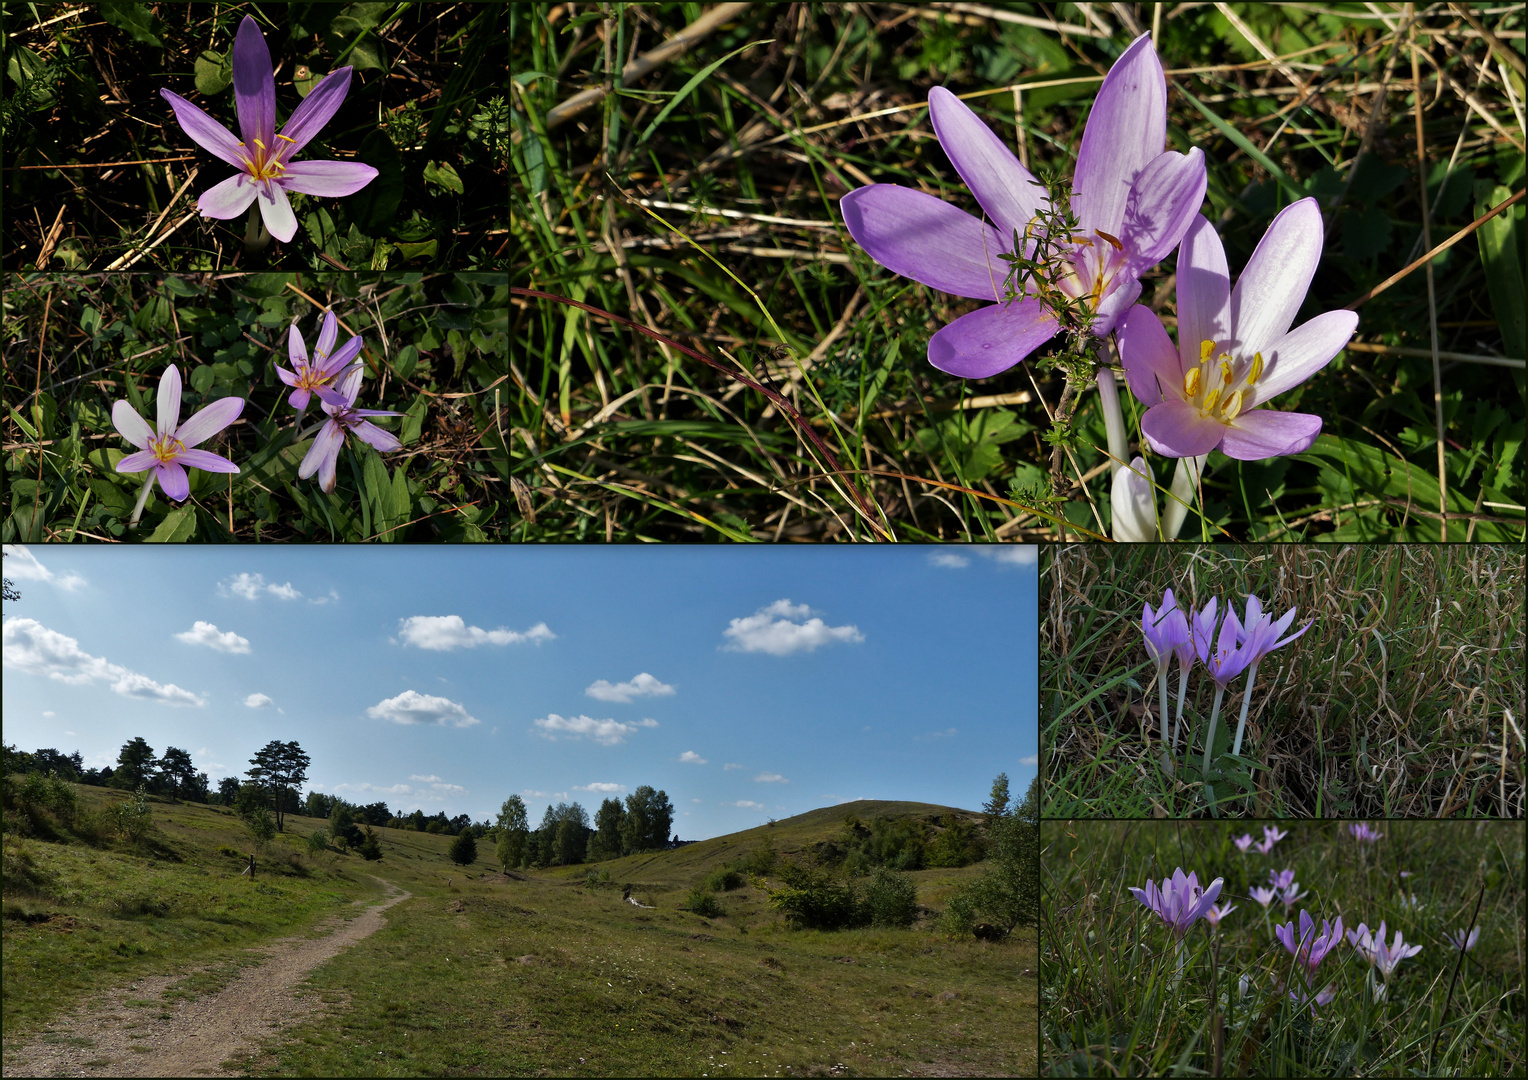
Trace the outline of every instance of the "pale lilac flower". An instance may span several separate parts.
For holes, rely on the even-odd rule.
[[[1313,625],[1314,619],[1309,620],[1299,631],[1284,638],[1279,639],[1295,617],[1297,608],[1293,608],[1283,616],[1276,620],[1263,612],[1259,599],[1254,594],[1247,597],[1246,616],[1238,632],[1238,643],[1248,651],[1247,676],[1238,725],[1232,751],[1233,756],[1239,756],[1258,665],[1264,656],[1301,636]]]
[[[1456,932],[1450,932],[1447,936],[1454,946],[1462,951],[1468,951],[1474,948],[1481,929],[1477,926],[1470,930],[1467,937],[1463,929]]]
[[[327,396],[322,398],[322,409],[331,417],[323,424],[299,467],[298,476],[304,479],[318,473],[321,487],[327,493],[335,489],[337,456],[347,433],[353,434],[380,451],[393,451],[402,447],[399,438],[367,421],[365,417],[402,415],[391,411],[355,409],[354,404],[360,387],[362,367],[356,364],[341,379],[338,390],[341,405],[332,404]]]
[[[289,359],[293,370],[276,366],[276,373],[281,380],[293,389],[288,399],[290,404],[301,412],[306,409],[312,395],[317,394],[334,405],[344,404],[334,386],[346,368],[358,355],[363,345],[362,337],[352,336],[339,350],[334,349],[338,334],[337,319],[331,310],[323,314],[313,357],[310,361],[304,340],[294,320],[289,330]]]
[[[1257,408],[1316,374],[1345,346],[1356,328],[1357,313],[1342,309],[1326,312],[1290,331],[1312,279],[1323,247],[1323,227],[1315,198],[1295,202],[1276,215],[1233,289],[1222,244],[1211,223],[1198,215],[1184,236],[1177,261],[1179,344],[1175,347],[1155,314],[1143,305],[1132,308],[1121,322],[1119,338],[1121,359],[1132,391],[1148,409],[1140,421],[1143,438],[1156,453],[1171,457],[1196,457],[1217,448],[1233,459],[1259,460],[1308,450],[1322,428],[1320,416]]]
[[[1302,891],[1297,882],[1291,882],[1284,890],[1281,896],[1281,900],[1287,911],[1296,901],[1306,898],[1310,895],[1308,890]]]
[[[1300,914],[1298,936],[1293,922],[1275,927],[1276,936],[1304,970],[1308,983],[1316,968],[1325,957],[1343,938],[1343,927],[1340,915],[1332,925],[1323,919],[1322,930],[1319,935],[1315,932],[1313,920],[1303,908]]]
[[[1416,898],[1415,894],[1410,894],[1409,897],[1405,894],[1400,894],[1396,903],[1402,908],[1414,912],[1418,912],[1422,910],[1425,905]]]
[[[1298,1004],[1310,1003],[1312,1017],[1316,1016],[1316,1006],[1323,1006],[1333,1000],[1336,995],[1336,985],[1334,981],[1312,998],[1308,992],[1297,987],[1290,990],[1290,998]]]
[[[1349,824],[1349,831],[1357,840],[1367,843],[1373,843],[1382,838],[1384,834],[1376,832],[1365,821],[1364,823]]]
[[[1385,943],[1386,926],[1383,920],[1377,932],[1372,933],[1361,922],[1356,936],[1352,933],[1348,934],[1350,943],[1377,969],[1382,979],[1388,983],[1395,968],[1401,960],[1417,955],[1423,950],[1421,946],[1405,946],[1401,930],[1396,929],[1392,944],[1387,947]]]
[[[1210,923],[1214,927],[1218,927],[1219,921],[1226,915],[1237,908],[1235,905],[1228,904],[1209,908],[1205,911],[1204,916]]]
[[[220,473],[238,473],[240,468],[229,460],[211,452],[192,448],[226,428],[240,415],[245,401],[241,398],[226,397],[205,406],[183,423],[179,422],[181,382],[177,367],[172,364],[162,373],[157,396],[157,429],[149,425],[126,400],[117,400],[112,409],[113,422],[120,435],[140,450],[122,457],[115,467],[117,472],[128,473],[151,471],[133,515],[135,522],[156,478],[170,500],[181,501],[189,496],[189,483],[185,466]]]
[[[1247,852],[1254,842],[1250,833],[1237,838],[1233,838],[1233,841],[1236,845],[1243,853]]]
[[[160,94],[172,105],[177,120],[190,139],[240,172],[203,193],[197,203],[202,215],[222,220],[237,217],[258,199],[261,215],[271,235],[285,243],[294,235],[298,224],[287,197],[287,191],[325,197],[342,197],[358,191],[378,175],[376,168],[357,162],[331,161],[290,161],[328,122],[346,98],[352,66],[340,67],[314,86],[290,116],[282,134],[275,133],[276,103],[272,62],[265,40],[252,16],[243,17],[232,50],[233,84],[242,142],[193,103],[165,88]]]
[[[1296,872],[1292,869],[1287,869],[1277,872],[1270,870],[1268,875],[1271,883],[1275,889],[1282,890],[1287,889],[1290,885],[1294,883]]]
[[[1159,915],[1180,940],[1195,921],[1204,916],[1220,894],[1224,878],[1216,878],[1206,889],[1200,889],[1195,872],[1185,875],[1179,866],[1171,878],[1164,879],[1160,887],[1148,878],[1145,889],[1128,887],[1136,899]]]
[[[1207,784],[1213,750],[1215,729],[1219,708],[1228,683],[1244,670],[1251,658],[1251,650],[1245,645],[1237,645],[1242,626],[1233,609],[1228,605],[1217,640],[1214,633],[1217,599],[1213,597],[1202,611],[1195,614],[1191,633],[1196,652],[1200,660],[1209,671],[1216,687],[1205,743],[1204,768]]]
[[[1277,897],[1278,893],[1272,889],[1268,889],[1258,886],[1254,886],[1249,889],[1249,895],[1265,909],[1269,906],[1272,901]]]
[[[1204,157],[1196,147],[1186,155],[1164,150],[1166,142],[1166,81],[1148,34],[1140,36],[1115,62],[1100,88],[1081,139],[1070,204],[1079,226],[1048,285],[1074,299],[1085,299],[1093,313],[1092,333],[1105,336],[1140,294],[1139,276],[1173,250],[1196,215],[1206,188]],[[897,273],[944,292],[989,302],[1002,299],[1010,265],[999,256],[1014,251],[1016,238],[1028,256],[1034,251],[1033,226],[1050,196],[998,137],[950,91],[936,87],[929,94],[930,120],[944,150],[985,213],[986,222],[932,196],[899,185],[877,184],[851,191],[839,202],[849,233],[873,259]],[[962,378],[986,378],[1016,365],[1056,332],[1059,323],[1049,304],[1031,295],[991,306],[966,314],[936,333],[927,347],[930,364]]]
[[[1155,662],[1161,702],[1160,719],[1164,746],[1168,741],[1168,713],[1167,670],[1175,651],[1188,642],[1190,630],[1170,587],[1165,590],[1161,607],[1154,611],[1149,603],[1143,604],[1142,629],[1148,656]]]
[[[1264,839],[1256,845],[1259,853],[1265,855],[1269,854],[1276,843],[1286,837],[1289,833],[1280,830],[1275,826],[1264,826]]]

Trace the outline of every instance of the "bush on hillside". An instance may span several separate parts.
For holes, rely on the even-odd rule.
[[[907,927],[912,925],[917,916],[916,889],[912,879],[883,867],[877,870],[866,888],[865,903],[868,909],[871,924],[877,927]]]
[[[686,910],[706,918],[718,918],[724,916],[725,912],[716,897],[702,885],[696,885],[690,892],[686,900],[679,905],[681,910]]]
[[[705,888],[713,892],[730,891],[740,888],[745,884],[745,879],[739,871],[730,867],[720,867],[707,876],[704,883]]]
[[[256,842],[257,848],[263,850],[263,846],[271,841],[276,835],[275,819],[269,810],[263,807],[253,807],[245,817],[244,822],[246,828]]]
[[[152,812],[147,803],[146,791],[144,785],[140,784],[133,796],[111,808],[110,818],[117,831],[131,842],[139,842],[147,836],[152,824],[151,818]]]
[[[477,857],[477,849],[476,842],[470,831],[464,830],[452,843],[448,851],[448,857],[453,861],[461,865],[470,865]]]
[[[305,839],[306,844],[309,854],[316,855],[328,849],[328,837],[326,831],[322,828],[318,828],[309,833]]]
[[[776,854],[771,843],[766,839],[763,844],[738,859],[733,865],[743,874],[763,876],[772,873],[776,864]]]
[[[786,863],[780,872],[787,886],[771,892],[771,905],[784,914],[792,928],[834,930],[864,926],[870,922],[869,912],[859,892],[852,883],[837,883],[820,870],[808,870]]]
[[[217,854],[232,858],[243,858],[243,854],[227,844],[222,844],[215,849]]]
[[[363,828],[364,834],[363,840],[359,847],[359,851],[363,858],[369,861],[381,860],[383,853],[379,841],[370,824],[366,824]],[[475,848],[473,853],[475,858]]]

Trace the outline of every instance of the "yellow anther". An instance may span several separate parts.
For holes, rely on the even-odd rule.
[[[256,146],[262,151],[266,149],[263,143],[257,138],[253,140]]]
[[[1241,410],[1244,400],[1244,391],[1238,390],[1228,398],[1222,411],[1222,418],[1227,422],[1234,420]]]
[[[1220,361],[1221,380],[1223,385],[1229,385],[1232,381],[1232,366],[1228,359],[1223,358]]]
[[[1185,397],[1192,398],[1197,394],[1201,382],[1202,368],[1196,367],[1186,372],[1184,380]]]
[[[295,145],[296,140],[283,134],[277,134],[276,138],[285,140],[290,143],[294,143]]]
[[[1214,352],[1215,341],[1206,339],[1201,342],[1200,351],[1201,363],[1208,361]]]
[[[1201,407],[1203,412],[1208,413],[1213,412],[1217,403],[1220,398],[1221,390],[1220,386],[1210,390],[1206,396],[1203,404]]]
[[[1254,354],[1251,368],[1246,380],[1248,386],[1254,385],[1261,376],[1264,369],[1264,361],[1260,352]]]
[[[1108,233],[1100,229],[1093,230],[1101,237],[1107,241],[1118,251],[1123,252],[1123,246],[1120,240]]]

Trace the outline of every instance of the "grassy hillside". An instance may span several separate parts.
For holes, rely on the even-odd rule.
[[[712,1074],[1032,1074],[1037,1064],[1036,950],[1032,936],[996,945],[950,938],[923,921],[910,930],[791,931],[769,906],[766,880],[718,895],[725,915],[708,920],[677,908],[690,889],[714,870],[765,842],[786,858],[840,835],[845,817],[975,815],[921,803],[868,802],[832,807],[686,847],[584,866],[503,875],[487,843],[465,873],[444,856],[450,838],[409,831],[379,829],[385,858],[369,864],[354,856],[297,857],[250,882],[217,846],[249,847],[238,820],[214,807],[154,805],[161,832],[154,855],[114,853],[78,845],[6,840],[5,1031],[9,1043],[91,991],[153,972],[206,970],[169,993],[196,994],[217,986],[251,943],[304,930],[380,890],[369,874],[400,884],[416,895],[388,911],[387,926],[314,973],[308,999],[294,1003],[293,1022],[246,1069],[259,1074],[414,1075],[427,1073]],[[981,871],[968,867],[915,872],[919,903],[937,908],[952,889]],[[294,855],[320,820],[289,816],[288,835],[273,850]],[[86,787],[87,806],[122,796]],[[647,910],[621,901],[627,883]],[[35,875],[11,873],[26,858]]]

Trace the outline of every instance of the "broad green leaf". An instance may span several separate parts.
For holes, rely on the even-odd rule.
[[[418,349],[413,345],[404,345],[395,355],[393,365],[395,373],[401,378],[406,380],[411,377],[417,364],[418,356]]]
[[[216,374],[212,366],[206,365],[200,365],[192,371],[189,381],[190,385],[200,394],[206,394],[212,386]]]
[[[159,25],[158,21],[143,4],[105,0],[98,5],[101,15],[107,23],[124,31],[134,40],[144,44],[162,47],[162,42],[155,32]]]
[[[454,193],[461,194],[465,189],[459,176],[451,165],[446,162],[435,163],[431,162],[424,167],[423,174],[424,179],[428,182],[436,184]]]
[[[147,539],[151,542],[183,542],[190,539],[196,531],[196,521],[194,508],[190,506],[183,506],[169,512]]]
[[[209,48],[201,53],[194,64],[195,84],[199,93],[206,97],[210,97],[220,93],[231,83],[232,73],[227,56]]]
[[[415,443],[420,436],[427,407],[427,398],[422,394],[417,396],[404,415],[399,436],[401,443],[406,446]]]
[[[397,244],[397,250],[404,259],[411,259],[421,257],[434,257],[437,251],[437,241],[433,239],[423,243],[401,243]]]
[[[1528,359],[1528,313],[1525,309],[1525,279],[1522,257],[1523,245],[1523,205],[1519,204],[1483,224],[1478,231],[1481,258],[1485,268],[1487,284],[1506,354],[1517,359]],[[1477,185],[1476,217],[1481,216],[1511,196],[1512,192],[1505,186]]]
[[[80,324],[82,331],[94,337],[98,332],[101,322],[100,312],[92,306],[86,305],[81,314]]]

